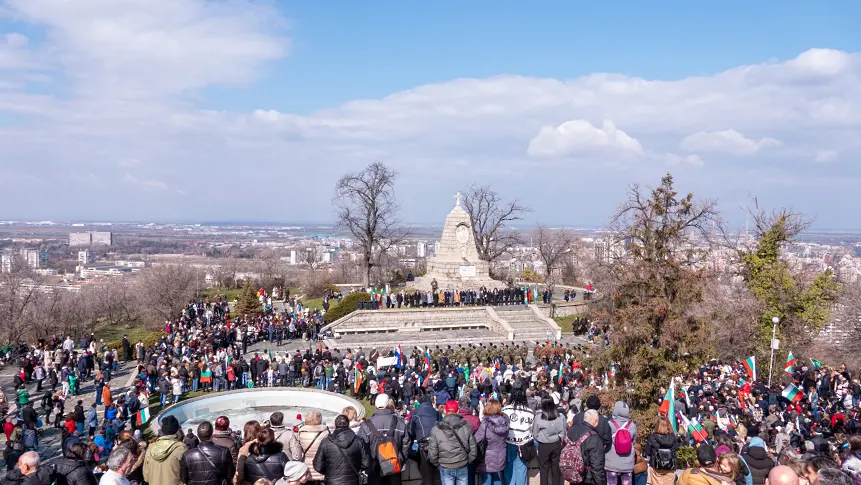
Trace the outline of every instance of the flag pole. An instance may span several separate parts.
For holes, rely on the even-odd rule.
[[[770,345],[771,349],[771,353],[769,371],[768,386],[770,389],[772,382],[772,375],[773,367],[774,353],[776,330],[780,319],[776,316],[772,318],[773,328],[772,337]]]

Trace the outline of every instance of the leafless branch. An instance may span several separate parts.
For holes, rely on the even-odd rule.
[[[463,202],[464,208],[470,216],[478,252],[481,259],[491,262],[507,252],[515,245],[520,242],[519,234],[508,226],[513,222],[521,220],[527,212],[531,212],[531,208],[520,203],[518,198],[505,202],[499,194],[489,186],[472,185],[466,192]]]

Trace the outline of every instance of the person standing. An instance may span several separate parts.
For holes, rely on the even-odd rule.
[[[504,474],[506,485],[527,485],[528,462],[534,457],[535,451],[533,440],[532,430],[534,419],[534,413],[528,405],[526,393],[522,386],[512,391],[510,404],[504,407],[503,411],[509,419],[510,426],[507,442],[507,464]]]
[[[179,485],[183,483],[180,477],[181,461],[186,449],[177,436],[180,429],[178,421],[174,416],[166,416],[161,421],[160,437],[146,449],[143,466],[144,479],[149,483],[163,485]]]
[[[501,473],[507,465],[507,440],[509,432],[509,419],[502,411],[502,407],[499,401],[495,399],[491,399],[484,408],[484,418],[475,434],[476,442],[486,442],[484,459],[477,465],[476,469],[480,473],[482,485],[502,485]]]
[[[675,471],[678,467],[677,453],[679,446],[679,442],[675,435],[668,419],[662,416],[658,420],[654,432],[648,436],[644,452],[644,456],[649,464],[649,481],[654,485],[673,485],[675,481]]]
[[[128,363],[131,359],[131,345],[127,335],[124,335],[122,339],[122,346],[124,361]]]
[[[428,445],[428,453],[429,459],[434,465],[439,467],[442,485],[467,485],[468,465],[476,460],[477,454],[476,440],[471,427],[458,413],[459,406],[457,401],[450,400],[445,405],[445,416],[442,421],[436,425],[431,434]]]
[[[391,442],[394,447],[399,466],[403,466],[410,448],[411,444],[406,428],[405,422],[394,412],[395,404],[388,395],[383,393],[378,395],[375,400],[376,411],[370,418],[361,425],[357,434],[361,440],[367,444],[372,455],[376,459],[374,464],[369,471],[369,482],[373,485],[401,485],[401,473],[395,473],[382,477],[379,462],[386,459],[377,455],[377,451],[383,441]]]
[[[583,413],[581,421],[568,429],[567,434],[568,440],[575,443],[585,436],[588,435],[581,444],[581,449],[585,473],[582,484],[589,485],[606,485],[605,458],[604,445],[598,429],[600,421],[598,411],[594,409],[589,409]]]
[[[314,469],[325,477],[324,485],[360,485],[360,474],[362,470],[367,470],[372,464],[369,450],[350,427],[350,419],[343,415],[338,415],[335,420],[335,430],[327,439],[323,439],[314,458]]]
[[[558,403],[552,396],[543,396],[541,403],[541,412],[536,414],[532,430],[533,435],[537,443],[537,452],[540,469],[540,485],[562,485],[562,480],[559,467],[560,457],[566,430],[566,424],[565,419],[558,409]]]
[[[235,470],[233,460],[229,450],[212,442],[213,426],[210,422],[204,421],[198,425],[197,432],[198,446],[188,450],[182,457],[180,464],[180,479],[187,485],[219,485],[232,479]]]
[[[632,485],[633,479],[633,472],[636,458],[633,445],[637,437],[637,425],[631,421],[628,407],[623,401],[617,401],[614,406],[612,416],[609,422],[614,444],[605,456],[605,468],[607,472],[607,485],[617,485],[617,480],[621,480],[621,485]]]
[[[439,413],[432,403],[433,397],[427,394],[419,398],[419,407],[413,411],[409,423],[409,435],[411,440],[415,440],[418,444],[419,449],[418,464],[422,485],[433,485],[435,475],[437,471],[434,465],[429,461],[427,453],[428,441],[434,428],[441,418]]]

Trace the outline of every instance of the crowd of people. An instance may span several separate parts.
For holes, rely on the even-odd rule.
[[[165,323],[166,335],[150,345],[123,340],[119,350],[107,348],[90,335],[77,344],[70,338],[37,342],[21,360],[16,412],[4,425],[8,474],[3,484],[51,484],[61,476],[69,484],[244,484],[321,482],[330,485],[399,485],[409,461],[415,461],[423,485],[432,485],[437,476],[443,485],[526,485],[530,463],[537,463],[540,485],[580,484],[599,485],[733,485],[844,485],[861,480],[861,425],[858,421],[861,387],[847,367],[799,366],[785,378],[800,392],[786,393],[751,376],[742,365],[713,361],[672,380],[665,409],[675,410],[659,417],[653,431],[642,437],[626,401],[602,403],[599,395],[616,384],[608,373],[600,376],[582,365],[583,348],[548,341],[533,348],[508,344],[446,346],[432,349],[329,349],[311,338],[318,316],[293,304],[261,316],[231,315],[226,304],[218,301],[191,303],[179,318]],[[330,423],[324,423],[320,412],[309,412],[298,426],[286,426],[283,414],[275,413],[265,422],[240,423],[234,430],[226,415],[184,432],[173,417],[162,418],[158,437],[149,443],[135,426],[150,393],[157,393],[163,406],[195,391],[213,392],[253,386],[304,386],[348,394],[371,402],[376,411],[360,420],[358,410],[348,407]],[[38,429],[46,424],[62,428],[62,459],[48,464],[39,464]],[[108,383],[121,360],[137,366],[132,390],[115,397]],[[86,410],[78,397],[82,382],[92,381],[96,402]],[[45,415],[44,424],[26,389],[35,381]],[[278,350],[280,338],[305,344],[294,352]],[[680,448],[695,450],[696,463],[683,462]],[[248,353],[248,347],[260,342],[270,348]],[[64,408],[70,400],[78,402],[68,414]]]

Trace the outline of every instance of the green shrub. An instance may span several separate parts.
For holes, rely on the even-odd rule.
[[[368,301],[372,301],[370,296],[367,292],[359,291],[346,295],[342,300],[342,301],[328,311],[324,316],[324,323],[327,324],[331,323],[351,313],[357,309],[359,302]]]
[[[677,454],[678,464],[680,469],[684,468],[688,468],[697,467],[698,463],[696,453],[696,448],[689,446],[683,446],[678,449]]]

